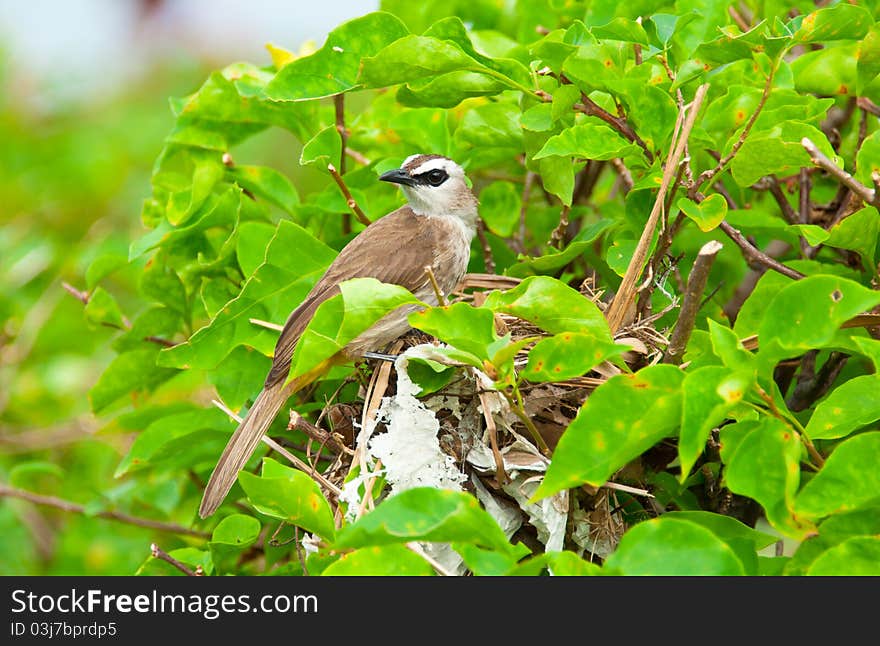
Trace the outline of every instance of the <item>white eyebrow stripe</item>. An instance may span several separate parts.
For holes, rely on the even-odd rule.
[[[450,174],[452,170],[451,166],[452,162],[450,160],[442,158],[437,158],[435,159],[431,159],[421,164],[412,170],[411,174],[414,176],[437,169],[443,170]]]

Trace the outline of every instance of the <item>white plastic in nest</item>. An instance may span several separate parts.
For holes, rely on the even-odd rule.
[[[386,432],[372,437],[368,445],[369,453],[372,458],[381,460],[386,479],[390,485],[392,495],[411,488],[424,486],[461,491],[463,483],[468,477],[458,469],[452,457],[442,451],[438,440],[439,422],[434,412],[425,406],[416,396],[421,388],[413,382],[406,371],[410,357],[426,357],[434,347],[415,346],[400,355],[395,362],[397,377],[397,389],[395,394],[384,398],[377,412],[377,419],[385,424]]]

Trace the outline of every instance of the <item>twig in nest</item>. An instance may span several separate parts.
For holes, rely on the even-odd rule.
[[[723,244],[713,240],[703,245],[696,258],[689,276],[679,315],[664,357],[665,363],[680,364],[689,339],[693,330],[703,294],[712,265]]]
[[[359,206],[349,190],[340,174],[333,164],[328,164],[328,171],[340,189],[346,200],[348,206],[362,224],[367,226],[372,223]]]
[[[497,427],[488,400],[488,392],[482,390],[479,395],[481,406],[490,440],[491,447],[496,467],[496,477],[500,485],[506,484],[509,480],[505,470],[502,456],[499,449],[497,437]]]
[[[267,435],[262,436],[262,442],[287,459],[293,466],[307,474],[318,483],[338,498],[342,493],[340,489],[315,470],[312,466],[308,464],[289,451]],[[241,423],[242,419],[224,404],[216,399],[211,402],[218,408],[224,412],[237,423]]]
[[[635,251],[619,288],[606,314],[610,329],[614,332],[623,325],[626,314],[636,294],[636,287],[644,265],[653,235],[659,219],[669,185],[678,168],[687,140],[709,86],[705,84],[698,88],[686,116],[679,112],[670,152],[656,199]]]
[[[197,566],[195,571],[191,569],[159,548],[157,544],[152,543],[150,549],[152,557],[159,559],[168,563],[188,576],[203,576],[204,574],[201,565]]]
[[[290,430],[298,430],[302,432],[310,438],[329,448],[337,454],[354,455],[354,452],[341,441],[338,436],[333,433],[328,432],[310,423],[295,410],[291,410],[288,428]]]

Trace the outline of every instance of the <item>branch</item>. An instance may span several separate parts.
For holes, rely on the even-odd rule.
[[[339,172],[333,164],[328,164],[328,170],[340,189],[347,202],[347,204],[360,222],[366,226],[372,223],[358,205],[352,196],[342,177]]]
[[[814,164],[827,172],[870,205],[880,208],[880,192],[874,189],[870,189],[854,178],[851,174],[839,167],[832,161],[826,157],[810,139],[805,137],[800,142],[809,155]],[[876,187],[880,182],[880,176],[875,170],[872,174],[872,180]]]
[[[804,278],[803,274],[784,265],[761,251],[755,247],[743,236],[741,232],[733,227],[725,221],[721,221],[719,228],[736,244],[740,247],[748,262],[764,266],[790,278],[797,280]]]
[[[767,176],[769,187],[769,191],[776,201],[779,206],[786,221],[790,224],[797,224],[800,219],[797,212],[793,208],[782,190],[776,177],[772,175]]]
[[[744,143],[763,108],[769,96],[773,80],[776,70],[777,65],[774,61],[774,65],[771,68],[764,87],[762,95],[756,108],[743,130],[740,136],[734,144],[729,153],[718,161],[716,166],[701,173],[692,186],[690,193],[694,194],[699,190],[701,186],[710,181],[723,170],[727,165],[735,156]]]
[[[567,205],[563,205],[561,210],[559,223],[551,233],[548,245],[557,247],[558,249],[562,249],[564,245],[565,234],[569,225],[568,217],[571,209],[571,207]]]
[[[700,308],[702,297],[712,265],[723,245],[719,241],[712,240],[703,245],[698,253],[689,276],[679,316],[669,342],[663,361],[676,365],[680,364],[695,324],[697,315]]]
[[[345,126],[344,115],[344,93],[334,95],[335,122],[336,128],[341,140],[341,150],[339,164],[339,172],[340,176],[345,174],[346,170],[346,150],[348,134]],[[351,233],[351,220],[350,213],[343,213],[342,232],[345,235]]]
[[[109,510],[104,510],[93,514],[86,512],[86,508],[82,505],[66,500],[50,496],[46,496],[13,487],[0,483],[0,497],[10,497],[22,499],[39,505],[50,506],[68,512],[79,513],[151,529],[172,533],[207,538],[211,537],[208,533],[174,524],[133,516],[120,512]]]
[[[636,287],[644,265],[653,235],[663,207],[667,190],[677,170],[689,135],[709,86],[705,84],[698,88],[686,116],[679,112],[670,154],[667,160],[661,184],[653,207],[638,244],[619,288],[606,314],[610,328],[614,332],[622,325],[627,310],[631,304],[636,293]]]
[[[581,94],[581,103],[576,103],[572,108],[587,115],[597,117],[608,124],[631,142],[636,144],[642,148],[649,162],[653,162],[654,157],[647,145],[638,135],[624,118],[615,116],[605,110],[586,95],[583,91]]]
[[[527,210],[532,188],[537,174],[531,171],[527,171],[525,177],[521,200],[521,205],[519,217],[519,226],[517,235],[513,242],[517,252],[525,254],[526,218]]]
[[[159,559],[168,563],[188,576],[203,576],[204,574],[201,565],[197,566],[195,571],[192,570],[184,564],[171,556],[159,548],[157,544],[152,543],[150,547],[151,555],[155,558]]]

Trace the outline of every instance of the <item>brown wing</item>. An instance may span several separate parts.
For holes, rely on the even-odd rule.
[[[400,285],[414,292],[427,283],[424,267],[434,261],[436,240],[433,227],[426,227],[408,206],[404,206],[371,224],[344,247],[322,277],[299,306],[289,316],[276,345],[273,364],[265,383],[268,387],[286,378],[296,344],[320,304],[339,292],[338,284],[351,278],[372,277],[383,282]]]

